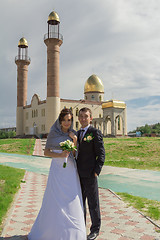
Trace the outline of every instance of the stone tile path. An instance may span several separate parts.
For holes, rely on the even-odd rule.
[[[36,142],[34,148],[33,155],[36,156],[44,156],[44,153],[41,139],[36,139]]]
[[[99,237],[98,236],[97,240],[153,240],[160,240],[160,233],[156,232],[156,227],[148,220],[132,207],[126,207],[126,204],[115,195],[114,193],[107,189],[99,189],[100,195],[100,200],[102,219],[102,225]],[[8,215],[0,240],[16,240],[21,239],[25,240],[34,222],[40,208],[47,180],[47,176],[30,172],[26,172],[24,179],[26,183],[21,183],[21,188],[19,192],[16,197],[15,201]],[[87,232],[89,232],[90,222],[90,218],[87,214]]]

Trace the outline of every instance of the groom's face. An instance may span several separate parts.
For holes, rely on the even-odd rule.
[[[92,119],[92,118],[89,111],[83,112],[85,111],[80,111],[79,116],[78,118],[82,128],[83,128],[87,127],[90,123]]]

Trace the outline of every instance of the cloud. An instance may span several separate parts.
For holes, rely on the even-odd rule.
[[[160,122],[159,114],[160,104],[160,96],[154,96],[150,97],[147,97],[135,99],[127,101],[127,109],[128,115],[127,119],[130,123],[128,130],[129,131],[136,129],[136,127],[144,126],[146,124],[152,125],[153,124]]]
[[[55,0],[54,2],[50,0],[42,0],[36,1],[26,0],[22,1],[18,0],[6,0],[1,2],[0,12],[1,16],[0,27],[2,36],[0,40],[1,52],[0,56],[1,66],[0,97],[1,95],[0,108],[0,127],[5,126],[15,126],[16,92],[16,67],[14,59],[18,51],[17,47],[19,39],[24,36],[28,40],[29,49],[28,53],[31,58],[31,63],[28,68],[28,102],[29,104],[34,93],[38,94],[42,100],[46,98],[47,60],[46,46],[43,41],[43,37],[47,30],[47,19],[49,14],[53,9],[57,11],[61,21],[60,30],[64,37],[64,41],[60,49],[60,94],[62,98],[73,99],[82,99],[84,86],[85,82],[91,74],[95,74],[99,76],[104,83],[106,100],[113,98],[125,101],[127,104],[127,109],[128,129],[136,128],[138,124],[153,123],[158,121],[159,111],[158,104],[160,93],[160,53],[160,2],[155,0],[114,0],[86,0],[77,1],[73,0]],[[142,101],[141,99],[152,99],[156,95],[156,102],[152,105],[150,101]],[[143,102],[143,106],[139,106]]]

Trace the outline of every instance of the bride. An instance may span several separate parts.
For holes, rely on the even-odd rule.
[[[73,129],[73,117],[72,113],[70,109],[63,109],[60,114],[59,117],[52,127],[48,136],[46,146],[44,153],[46,157],[52,157],[52,162],[50,168],[47,185],[45,191],[41,208],[37,217],[28,236],[28,240],[86,240],[86,232],[84,218],[83,207],[80,184],[73,152],[69,152],[60,150],[60,143],[68,139],[73,141],[76,146],[77,138]],[[63,166],[65,158],[68,158],[66,167],[64,168]]]

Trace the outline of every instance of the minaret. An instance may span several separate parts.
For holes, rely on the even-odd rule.
[[[60,112],[60,104],[59,83],[59,61],[60,47],[63,42],[63,37],[59,32],[59,28],[60,22],[59,17],[57,13],[53,11],[48,17],[48,22],[47,20],[48,26],[48,33],[44,35],[44,41],[47,47],[47,89],[46,110],[46,132],[49,132],[50,128],[53,124],[57,118]]]
[[[18,56],[15,57],[15,62],[17,66],[17,105],[16,124],[16,134],[18,135],[22,135],[24,134],[23,123],[23,108],[26,104],[27,100],[27,83],[28,65],[29,65],[31,60],[30,59],[28,56],[28,44],[25,38],[21,38],[19,41],[18,46]]]

